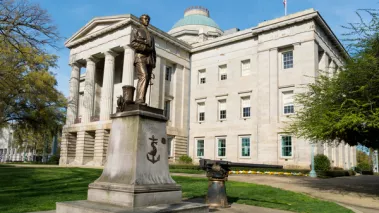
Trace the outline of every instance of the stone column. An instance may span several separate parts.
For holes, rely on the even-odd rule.
[[[163,93],[163,89],[161,88],[162,82],[162,76],[165,76],[160,73],[162,72],[161,65],[161,59],[158,55],[156,61],[156,66],[154,70],[153,69],[153,73],[155,76],[155,80],[154,78],[151,82],[153,83],[151,90],[151,99],[150,106],[152,107],[159,108],[163,109],[163,106],[161,102],[161,97]]]
[[[160,65],[161,69],[160,76],[160,89],[161,87],[160,94],[161,94],[160,98],[160,108],[163,109],[164,109],[166,97],[166,82],[165,77],[166,65],[166,61],[165,59],[160,57]]]
[[[61,145],[60,156],[59,165],[65,165],[69,163],[68,160],[68,134],[69,134],[64,128],[62,132]]]
[[[124,46],[125,53],[124,51],[123,71],[122,80],[122,85],[129,85],[134,86],[134,50],[128,46]]]
[[[329,76],[329,57],[326,53],[324,50],[321,56],[321,59],[319,61],[319,71],[318,71],[321,75],[328,76]]]
[[[67,115],[66,124],[68,125],[73,124],[76,118],[77,118],[79,94],[80,73],[80,71],[81,65],[76,62],[75,62],[71,64],[72,69],[70,81],[69,98],[68,102]]]
[[[329,69],[329,74],[330,76],[334,76],[336,73],[336,66],[335,62],[331,60],[329,66],[328,64],[329,68],[328,71]]]
[[[114,81],[115,63],[115,59],[116,53],[112,51],[108,51],[106,52],[105,53],[105,60],[104,71],[103,84],[101,97],[100,110],[100,120],[108,120],[110,119],[110,115],[112,112],[112,103],[113,93]]]
[[[94,95],[95,79],[96,63],[98,60],[92,57],[91,57],[87,59],[87,63],[85,81],[84,97],[83,106],[83,114],[82,123],[87,123],[89,122],[93,112],[94,102]]]
[[[75,149],[76,149],[75,154],[75,159],[73,163],[75,165],[83,165],[84,163],[84,152],[85,146],[84,148],[86,132],[84,131],[79,131],[81,132],[77,132],[77,141]]]
[[[108,148],[108,144],[110,131],[105,129],[97,129],[95,133],[95,138],[94,157],[94,165],[97,166],[103,166],[104,162],[105,163],[107,148]]]

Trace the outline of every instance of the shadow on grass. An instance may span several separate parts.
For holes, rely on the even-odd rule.
[[[2,164],[0,162],[0,168],[3,167],[16,167],[14,165]]]
[[[368,196],[373,197],[379,199],[379,176],[366,175],[356,176],[342,177],[323,179],[317,179],[307,178],[302,181],[302,185],[319,190],[326,191],[331,191],[338,194],[345,195],[349,193],[355,193],[363,197]]]
[[[228,202],[231,206],[234,203],[241,203],[248,202],[246,203],[253,202],[264,203],[280,205],[287,206],[289,205],[287,203],[279,202],[275,202],[259,199],[248,198],[240,197],[229,197],[228,195]]]

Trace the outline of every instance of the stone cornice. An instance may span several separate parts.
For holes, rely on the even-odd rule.
[[[173,33],[169,34],[172,36],[179,36],[188,34],[189,35],[197,35],[199,34],[199,30],[183,30]]]
[[[339,49],[340,53],[346,58],[344,59],[348,59],[351,57],[345,48],[333,32],[329,26],[318,12],[317,11],[318,16],[315,18],[317,22],[321,25],[322,28],[329,37],[336,45],[337,49]]]
[[[223,36],[191,45],[174,37],[173,35],[177,36],[183,34],[189,34],[196,33],[193,31],[181,31],[170,35],[149,24],[149,30],[156,36],[163,40],[178,46],[191,53],[202,51],[220,46],[239,41],[251,38],[256,37],[265,32],[307,21],[313,20],[322,27],[329,39],[334,43],[341,54],[345,59],[350,57],[346,50],[327,24],[318,12],[312,9],[311,9],[276,19],[260,23],[258,26],[237,32],[229,35]],[[131,24],[135,26],[140,26],[139,19],[131,14],[125,15],[94,18],[70,38],[66,41],[65,46],[71,48],[107,33],[127,25]],[[118,22],[80,38],[78,38],[81,34],[85,33],[91,29],[95,25],[99,23],[108,23],[111,22]]]
[[[211,40],[208,40],[204,42],[193,44],[193,48],[191,52],[191,53],[195,53],[204,50],[223,45],[237,41],[242,40],[253,37],[253,34],[251,33],[251,29],[245,29],[247,30],[240,31],[236,33],[224,36],[219,37]]]
[[[99,36],[115,30],[124,26],[131,24],[135,26],[140,26],[139,19],[131,14],[126,14],[128,15],[118,16],[105,17],[99,18],[95,18],[82,28],[64,43],[67,48],[71,48],[80,44],[86,42]],[[189,44],[174,37],[165,32],[164,32],[153,26],[150,24],[148,28],[152,34],[164,40],[182,48],[185,50],[190,51],[191,47]],[[75,40],[80,34],[84,33],[97,23],[113,22],[111,21],[119,21],[114,24],[99,30],[76,40]]]
[[[251,28],[231,34],[226,36],[222,36],[217,38],[199,43],[193,44],[192,47],[191,53],[195,53],[201,51],[235,42],[249,38],[252,38],[258,36],[263,33],[269,31],[295,24],[307,21],[314,20],[323,28],[328,36],[336,45],[341,54],[346,58],[350,57],[346,50],[335,35],[319,13],[312,9],[304,11],[297,13],[292,14],[287,17],[283,17],[276,20],[276,19],[261,23],[256,27]]]

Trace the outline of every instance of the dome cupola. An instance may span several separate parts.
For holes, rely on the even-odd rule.
[[[194,6],[196,7],[191,7],[186,9],[184,13],[184,17],[177,22],[175,24],[169,32],[172,35],[191,44],[214,38],[220,36],[223,32],[214,20],[210,18],[210,14],[208,9],[198,6]]]

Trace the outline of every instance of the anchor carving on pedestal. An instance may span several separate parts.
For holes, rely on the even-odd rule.
[[[155,160],[155,157],[157,153],[157,149],[156,147],[158,139],[156,139],[154,135],[148,139],[152,141],[151,144],[152,147],[154,149],[146,154],[148,155],[146,155],[148,160],[154,164],[160,160],[160,154]],[[152,156],[150,159],[149,155]]]

